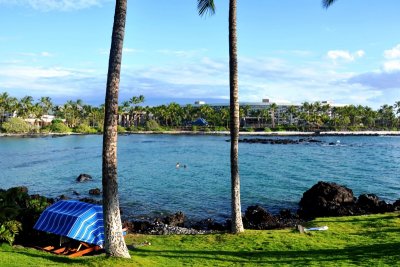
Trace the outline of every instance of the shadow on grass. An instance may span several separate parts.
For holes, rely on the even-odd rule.
[[[378,214],[373,214],[361,216],[349,216],[344,220],[343,221],[343,217],[336,217],[339,219],[335,220],[325,220],[321,218],[319,218],[315,221],[310,221],[309,224],[331,223],[345,223],[364,222],[368,222],[373,223],[378,222],[384,220],[389,220],[398,219],[399,215],[396,211],[395,213],[387,215],[374,218],[373,217],[373,216]]]
[[[216,261],[238,263],[249,263],[258,264],[262,263],[279,264],[285,264],[294,263],[306,266],[310,261],[317,262],[351,261],[360,263],[363,262],[382,260],[391,262],[396,265],[400,260],[399,252],[400,242],[394,242],[396,243],[378,244],[366,246],[349,247],[342,249],[324,249],[289,251],[217,251],[210,250],[206,251],[182,250],[149,250],[137,248],[132,251],[139,257],[151,257],[153,256],[169,258],[174,258],[191,261],[197,259],[202,262],[208,261]]]
[[[7,253],[13,253],[30,257],[35,258],[45,259],[55,263],[75,264],[82,264],[87,263],[87,261],[88,257],[84,257],[72,259],[65,256],[57,255],[56,255],[49,253],[38,254],[33,252],[25,251],[11,251]]]

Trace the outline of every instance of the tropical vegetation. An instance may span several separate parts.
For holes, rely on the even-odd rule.
[[[263,109],[255,110],[247,106],[240,106],[239,113],[242,130],[253,131],[279,131],[284,130],[293,131],[328,130],[335,131],[400,130],[400,100],[391,105],[385,104],[376,110],[366,106],[357,105],[334,106],[320,102],[309,103],[305,102],[298,106],[292,105],[277,113],[278,105],[274,104],[268,105]],[[19,99],[11,96],[6,92],[0,94],[0,127],[3,132],[14,133],[35,133],[40,132],[47,133],[51,132],[56,133],[76,132],[81,133],[99,133],[103,132],[105,105],[96,106],[85,104],[83,100],[79,99],[75,101],[69,99],[66,103],[57,105],[48,97],[42,97],[35,102],[31,96],[26,96]],[[174,102],[166,105],[154,106],[144,106],[145,99],[142,95],[123,102],[118,106],[119,120],[119,132],[184,130],[227,131],[230,127],[230,116],[228,107],[222,107],[216,108],[210,105],[180,105]],[[31,122],[40,121],[42,115],[53,115],[54,119],[46,124],[39,125]],[[204,118],[209,124],[205,127],[192,125],[192,122],[199,118]],[[40,113],[35,110],[37,106],[45,106]],[[46,106],[42,103],[45,98],[47,102]],[[26,104],[28,98],[30,104]],[[23,124],[20,119],[25,120]]]

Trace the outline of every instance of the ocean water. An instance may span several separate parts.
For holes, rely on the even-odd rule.
[[[239,143],[242,211],[249,205],[259,204],[276,213],[281,208],[296,209],[304,191],[319,181],[327,181],[339,183],[352,189],[356,196],[363,193],[374,193],[390,203],[400,198],[400,137],[335,136],[337,137],[315,137],[323,143],[312,143],[281,145]],[[213,218],[219,220],[228,219],[230,212],[230,178],[229,155],[230,146],[226,136],[145,135],[128,135],[118,137],[118,172],[120,199],[124,217],[128,218],[163,215],[182,210],[190,219]],[[102,135],[29,138],[0,137],[0,189],[23,185],[28,187],[31,194],[37,193],[50,197],[56,197],[62,194],[73,197],[72,191],[80,192],[80,197],[89,197],[88,192],[91,188],[101,188],[101,165]],[[92,175],[94,180],[84,183],[78,183],[74,180],[81,172]],[[296,140],[303,137],[284,137]],[[175,168],[178,161],[181,167]],[[332,141],[336,145],[328,145]]]

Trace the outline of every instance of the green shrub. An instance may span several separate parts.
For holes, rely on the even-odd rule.
[[[0,241],[6,241],[11,245],[14,243],[15,237],[22,229],[22,225],[19,221],[13,220],[9,221],[7,221],[1,224],[0,225]]]
[[[154,120],[148,120],[145,125],[145,130],[150,131],[160,131],[162,130],[158,123]]]
[[[22,119],[20,118],[12,118],[8,121],[3,123],[2,126],[4,132],[9,133],[27,133],[29,132],[31,128],[29,124]]]
[[[50,131],[50,126],[46,126],[41,129],[40,130],[41,133],[46,133],[44,134],[50,133],[51,129]]]
[[[191,130],[195,132],[198,131],[198,126],[194,125],[192,125],[191,128]]]
[[[55,122],[57,123],[52,123],[52,125],[50,127],[50,131],[54,133],[67,133],[72,132],[71,128],[68,127],[68,126],[61,122]]]
[[[132,125],[132,126],[126,128],[127,130],[132,132],[143,131],[145,130],[144,127],[140,126],[136,126]]]
[[[265,127],[264,130],[264,132],[271,132],[272,131],[269,127]]]
[[[254,128],[250,127],[247,127],[243,129],[245,130],[243,131],[248,132],[254,132]]]
[[[52,122],[52,124],[57,123],[62,123],[64,122],[60,119],[53,119]]]
[[[104,128],[104,125],[102,124],[98,124],[100,125],[96,125],[98,126],[94,129],[96,129],[98,133],[102,133]]]
[[[29,196],[27,187],[14,187],[7,190],[0,189],[0,240],[9,242],[10,244],[14,242],[14,238],[18,242],[30,242],[32,239],[37,237],[37,233],[32,232],[33,227],[43,210],[50,204],[46,197],[35,195]]]
[[[223,126],[215,126],[214,130],[217,131],[227,131],[227,129]]]
[[[97,130],[93,128],[86,124],[81,124],[79,125],[75,128],[75,132],[79,133],[92,134],[97,132]]]
[[[126,131],[125,127],[123,127],[119,125],[118,124],[117,129],[118,133],[125,133]]]

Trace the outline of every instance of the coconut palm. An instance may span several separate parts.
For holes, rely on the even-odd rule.
[[[138,104],[142,103],[146,100],[145,99],[143,95],[138,95],[140,96],[133,96],[130,100],[129,98],[129,102],[132,106],[130,109],[130,120],[129,124],[137,126],[140,124],[140,120],[142,112],[140,111],[142,111]]]
[[[25,119],[32,115],[31,112],[32,112],[33,104],[33,98],[30,96],[26,96],[22,98],[21,98],[18,104],[18,108],[17,112],[19,117],[21,117]]]
[[[127,8],[127,0],[116,0],[114,20],[112,34],[112,39],[110,51],[105,102],[105,113],[103,143],[102,170],[103,202],[103,207],[105,242],[105,250],[108,255],[117,257],[130,258],[128,250],[123,237],[121,220],[119,206],[118,185],[117,178],[117,135],[118,113],[118,99],[122,54]]]
[[[272,124],[272,128],[275,128],[275,112],[278,107],[276,103],[272,103],[269,107],[269,109],[271,114]]]
[[[323,0],[322,3],[323,7],[327,8],[335,2],[337,0]]]
[[[231,194],[232,224],[231,231],[234,233],[239,233],[244,231],[241,212],[240,193],[240,180],[239,173],[238,150],[239,129],[240,123],[239,119],[238,82],[238,73],[237,50],[236,16],[237,4],[237,0],[229,0],[229,59],[230,93],[230,120],[231,148]],[[206,15],[207,13],[214,14],[215,12],[215,5],[213,0],[198,0],[198,9],[199,15]]]
[[[39,104],[41,107],[43,111],[43,114],[48,114],[52,111],[53,107],[53,105],[52,101],[50,97],[41,97],[39,100]]]

